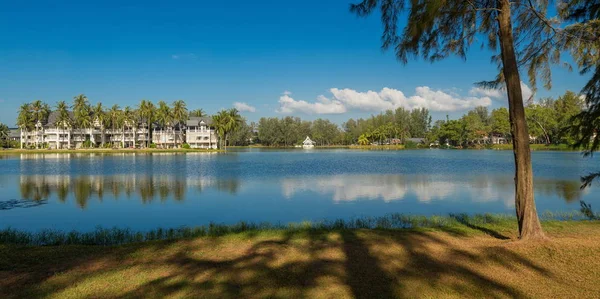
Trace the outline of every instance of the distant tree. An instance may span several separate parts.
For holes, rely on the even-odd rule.
[[[492,110],[490,117],[491,132],[502,136],[505,138],[509,138],[510,134],[510,130],[509,113],[505,107],[503,107]]]
[[[415,109],[410,112],[410,125],[409,123],[410,136],[419,138],[424,137],[426,133],[429,129],[431,125],[431,117],[429,114],[429,110],[425,108]]]
[[[9,147],[9,137],[10,131],[7,125],[0,123],[0,147]]]

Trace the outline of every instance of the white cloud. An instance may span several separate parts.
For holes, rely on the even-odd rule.
[[[498,99],[501,100],[507,100],[506,88],[504,87],[497,89],[488,89],[477,87],[473,87],[469,92],[470,95],[475,96],[480,96]],[[521,81],[521,88],[524,101],[528,101],[534,94],[530,87],[525,83]]]
[[[486,96],[492,98],[500,98],[504,97],[504,93],[499,89],[489,89],[478,87],[473,87],[469,92],[470,95],[475,96]]]
[[[234,102],[232,106],[241,112],[256,112],[256,108],[246,103],[242,102]]]
[[[344,113],[350,110],[357,110],[377,112],[402,107],[407,109],[422,108],[426,108],[433,111],[450,111],[467,110],[479,106],[489,106],[492,102],[489,96],[478,97],[474,96],[462,97],[439,90],[433,90],[426,86],[422,86],[415,89],[414,95],[407,97],[402,91],[385,87],[379,92],[373,91],[361,92],[351,89],[341,89],[335,88],[329,89],[332,95],[331,99],[321,95],[312,103],[301,100],[296,100],[290,97],[290,93],[284,93],[279,100],[280,107],[276,112],[285,113],[302,112],[306,113],[327,114],[335,114]]]
[[[285,94],[280,97],[279,102],[280,106],[277,112],[282,113],[288,113],[301,112],[309,114],[339,114],[344,113],[347,111],[345,106],[340,102],[336,100],[334,101],[330,100],[323,96],[318,97],[318,102],[312,103],[300,100],[296,100],[292,98],[289,95]]]

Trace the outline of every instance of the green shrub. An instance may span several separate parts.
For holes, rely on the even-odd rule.
[[[418,148],[418,144],[415,142],[407,140],[407,141],[404,142],[404,145],[405,149],[414,149]]]
[[[157,146],[155,143],[151,143],[149,146],[149,148],[154,149],[158,148],[157,147]]]
[[[92,146],[92,142],[89,140],[87,140],[83,142],[83,147],[86,148],[91,148]]]
[[[185,143],[183,145],[182,143],[182,148],[185,149],[190,149],[191,148],[189,144]]]

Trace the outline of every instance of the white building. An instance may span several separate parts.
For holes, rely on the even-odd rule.
[[[57,124],[58,112],[52,111],[45,122],[38,122],[32,130],[21,130],[15,138],[20,140],[22,148],[31,147],[58,149],[64,149],[83,148],[85,141],[89,142],[91,146],[98,147],[103,144],[114,147],[135,148],[140,148],[152,143],[161,148],[176,148],[187,142],[193,148],[217,149],[217,138],[214,128],[211,127],[212,119],[208,117],[193,117],[188,120],[185,125],[161,128],[154,124],[150,135],[146,124],[137,122],[132,124],[125,123],[123,127],[101,127],[97,121],[89,128],[82,129],[74,128],[70,125],[64,125]],[[73,114],[69,112],[72,124]]]
[[[303,146],[301,147],[306,148],[314,148],[314,146],[315,142],[314,142],[307,136],[305,140],[303,142]]]
[[[186,128],[185,137],[186,143],[190,145],[191,148],[208,149],[216,149],[218,140],[217,136],[214,129],[211,125],[212,125],[212,118],[206,117],[191,117],[186,123]]]

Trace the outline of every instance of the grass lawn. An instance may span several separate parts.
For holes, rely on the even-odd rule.
[[[544,221],[543,226],[550,237],[549,241],[522,243],[515,239],[515,223],[509,219],[483,223],[460,221],[451,225],[435,228],[403,229],[294,229],[256,230],[221,235],[135,243],[116,246],[81,245],[46,246],[0,245],[0,298],[98,298],[135,297],[240,298],[288,297],[293,298],[412,298],[473,297],[600,298],[600,221]]]

